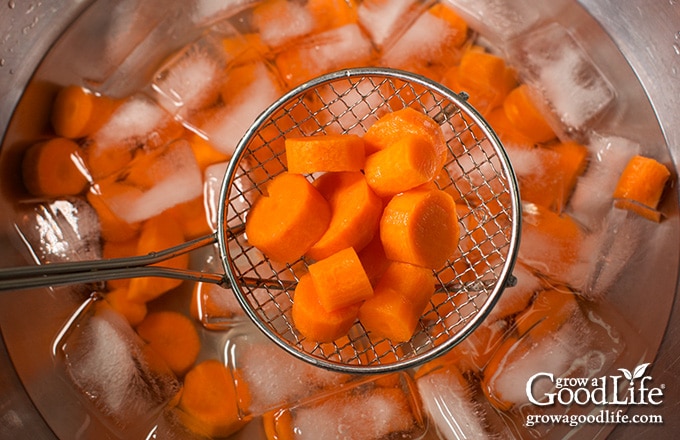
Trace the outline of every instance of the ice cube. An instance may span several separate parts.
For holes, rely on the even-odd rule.
[[[541,93],[556,117],[563,126],[566,133],[576,135],[586,132],[614,101],[616,94],[609,81],[591,59],[586,51],[568,29],[555,22],[537,29],[521,37],[517,43],[517,66],[527,78]]]
[[[228,155],[232,155],[237,145],[248,129],[255,121],[256,117],[271,105],[279,98],[281,91],[280,86],[274,76],[263,62],[256,62],[248,66],[242,66],[238,69],[228,73],[225,82],[234,81],[237,86],[228,96],[222,93],[223,99],[227,100],[222,107],[217,108],[205,121],[199,122],[190,121],[203,136],[208,139],[215,148]],[[248,69],[249,81],[245,82],[243,69]]]
[[[265,412],[312,395],[317,392],[348,380],[349,376],[333,372],[316,367],[289,354],[259,333],[253,326],[244,324],[236,331],[230,334],[228,345],[228,354],[231,366],[237,370],[248,388],[251,398],[249,410],[253,415],[261,414]]]
[[[221,199],[221,190],[229,162],[225,162],[214,164],[207,167],[204,174],[204,199],[209,223],[214,230],[217,230],[218,221],[222,220],[218,218],[219,207],[225,203],[229,203],[229,209],[227,212],[227,224],[229,228],[237,228],[243,225],[245,214],[250,208],[259,194],[258,190],[255,186],[249,173],[250,165],[242,161],[239,171],[234,177],[231,188],[228,194],[229,200],[227,201]]]
[[[299,3],[282,0],[276,0],[260,4],[253,9],[253,22],[255,29],[259,31],[262,42],[273,48],[281,47],[286,44],[311,32],[315,26],[314,18],[308,9]]]
[[[572,216],[591,230],[598,230],[601,226],[602,219],[606,216],[611,207],[615,188],[622,172],[629,160],[641,151],[641,146],[637,143],[627,139],[614,136],[596,135],[591,136],[588,148],[592,152],[590,161],[585,173],[579,178],[568,206],[568,211]]]
[[[260,2],[262,0],[235,0],[228,2],[221,0],[193,0],[191,7],[191,16],[194,23],[204,26],[226,19],[239,12]]]
[[[160,214],[167,209],[180,203],[192,200],[202,195],[202,179],[200,170],[188,142],[179,139],[166,146],[139,157],[121,172],[96,182],[92,189],[98,194],[115,215],[129,223],[139,222]]]
[[[80,392],[82,398],[96,408],[98,416],[123,436],[138,436],[149,431],[154,418],[168,401],[174,397],[180,388],[179,382],[163,362],[151,352],[130,326],[125,318],[106,306],[105,301],[89,301],[76,314],[55,345],[60,350],[58,354],[63,361],[66,374]]]
[[[487,317],[486,321],[493,321],[499,319],[508,317],[523,310],[527,307],[534,293],[541,289],[542,285],[542,281],[536,275],[526,268],[520,265],[516,265],[513,270],[513,275],[517,280],[517,285],[510,287],[506,287],[503,291],[498,301]]]
[[[396,0],[392,1],[372,0],[366,0],[361,2],[358,8],[358,15],[359,23],[368,33],[376,47],[380,48],[384,48],[390,45],[392,41],[399,37],[409,25],[415,21],[418,16],[424,9],[427,2],[421,2],[413,0]]]
[[[32,201],[21,204],[18,211],[19,215],[16,221],[16,227],[24,244],[29,248],[30,255],[40,264],[49,263],[101,259],[100,227],[97,213],[85,200],[78,198],[71,199],[48,201]]]

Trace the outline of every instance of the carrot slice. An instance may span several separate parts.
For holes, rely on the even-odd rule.
[[[55,138],[32,145],[25,153],[22,163],[22,175],[24,184],[29,193],[36,196],[63,196],[80,194],[86,189],[90,179],[80,153],[80,147],[73,141],[63,138]]]
[[[143,255],[162,250],[184,243],[185,239],[180,226],[172,216],[164,215],[159,215],[149,219],[143,223],[137,248],[137,255]],[[150,301],[177,287],[182,283],[182,279],[149,277],[133,278],[130,282],[128,296],[130,300],[141,302]],[[156,265],[178,269],[187,269],[189,262],[189,257],[186,253],[164,262],[159,263]]]
[[[637,155],[630,159],[621,175],[614,192],[613,196],[615,200],[614,204],[617,208],[626,209],[652,221],[659,222],[661,218],[661,214],[657,209],[659,203],[667,182],[670,177],[670,173],[666,166],[653,159]]]
[[[122,219],[114,213],[103,199],[99,185],[94,185],[87,194],[87,200],[97,213],[100,224],[100,228],[102,237],[106,242],[124,242],[137,237],[141,228],[141,222],[129,223]],[[118,183],[106,186],[106,190],[107,194],[115,193]]]
[[[138,240],[136,234],[135,236],[125,241],[117,241],[103,240],[102,251],[102,257],[106,259],[128,257],[136,255]],[[127,289],[131,280],[124,278],[120,279],[109,280],[105,283],[110,290],[116,290],[122,288]]]
[[[176,205],[166,210],[164,215],[168,215],[173,216],[180,226],[185,237],[189,239],[207,235],[213,232],[209,223],[203,195],[193,199]]]
[[[348,247],[353,247],[358,253],[370,242],[377,230],[383,206],[380,198],[372,191],[361,172],[341,172],[339,173],[328,173],[322,176],[314,182],[315,187],[329,203],[331,211],[331,218],[328,228],[318,241],[310,248],[306,255],[315,260],[320,260]]]
[[[547,335],[554,332],[562,326],[574,313],[578,306],[576,299],[575,294],[569,291],[562,291],[555,289],[548,289],[538,293],[536,298],[532,304],[516,318],[516,330],[520,336],[529,333],[534,339],[538,340]]]
[[[311,183],[299,174],[283,173],[273,179],[266,188],[268,195],[260,197],[252,208],[246,220],[246,232],[249,242],[274,261],[283,262],[293,262],[302,256],[325,232],[330,221],[331,215],[329,204]]]
[[[551,140],[555,138],[556,134],[534,102],[529,88],[526,84],[522,84],[509,92],[503,103],[503,107],[507,117],[514,126],[523,134],[537,143],[543,143]]]
[[[194,365],[200,350],[200,339],[192,321],[183,314],[172,311],[162,311],[149,314],[136,328],[138,334],[166,363],[171,370],[179,377],[183,375]]]
[[[186,375],[184,379],[184,384],[178,407],[181,411],[180,418],[188,429],[211,438],[227,437],[242,428],[248,421],[241,416],[239,404],[242,398],[237,391],[233,375],[227,367],[218,360],[211,359],[202,362],[193,367]]]
[[[406,107],[399,110],[385,114],[372,125],[363,136],[367,155],[386,148],[408,135],[421,136],[431,145],[439,158],[436,168],[440,168],[445,162],[447,151],[446,143],[440,127],[431,117],[410,107]]]
[[[72,139],[86,136],[92,134],[102,126],[113,113],[117,104],[116,100],[102,95],[98,95],[87,89],[79,86],[72,85],[63,88],[58,92],[52,107],[51,120],[52,125],[57,135]]]
[[[310,12],[313,17],[316,31],[322,31],[350,24],[357,23],[358,17],[357,0],[307,0],[306,7]]]
[[[383,248],[379,233],[376,233],[369,243],[360,251],[358,252],[358,256],[365,271],[372,285],[375,286],[386,270],[389,264],[389,261],[386,256]]]
[[[355,304],[329,312],[320,304],[318,293],[311,275],[307,273],[301,277],[295,289],[292,311],[293,322],[301,334],[313,341],[320,342],[331,342],[347,334],[357,318],[359,306]]]
[[[362,169],[365,161],[364,141],[359,136],[350,134],[340,135],[329,134],[303,137],[289,137],[285,139],[286,154],[289,172],[302,174],[320,172],[347,171],[358,171]]]
[[[502,58],[484,51],[471,49],[465,52],[458,66],[458,81],[462,89],[469,93],[472,105],[482,112],[490,110],[502,104],[506,96],[516,84],[514,70],[508,67]],[[475,99],[476,94],[487,97],[484,107],[480,106]]]
[[[124,316],[133,328],[134,327],[143,321],[147,314],[147,307],[145,303],[133,301],[128,298],[128,289],[124,288],[117,288],[107,293],[104,299],[108,302],[112,309]]]
[[[414,333],[419,320],[435,290],[435,277],[430,269],[406,263],[392,262],[387,269],[375,288],[374,295],[363,303],[359,309],[359,320],[368,332],[372,333],[379,337],[383,337],[395,342],[404,342],[409,340]]]
[[[382,197],[388,197],[413,188],[433,180],[440,168],[439,154],[432,147],[428,140],[420,136],[406,135],[386,148],[378,151],[366,158],[365,170],[366,180],[375,193]]]
[[[405,262],[436,270],[440,269],[456,252],[460,234],[455,204],[452,197],[447,193],[428,185],[424,187],[416,188],[393,197],[384,209],[380,224],[380,235],[387,259]]]
[[[452,9],[443,3],[437,3],[428,9],[428,12],[435,16],[446,21],[452,29],[456,29],[456,32],[450,32],[454,37],[449,37],[451,45],[458,47],[463,45],[467,41],[469,28],[466,20],[465,20]]]
[[[369,298],[373,295],[373,289],[366,273],[354,249],[349,247],[334,254],[309,266],[309,272],[316,288],[319,301],[325,310],[330,312],[342,309],[356,304]]]

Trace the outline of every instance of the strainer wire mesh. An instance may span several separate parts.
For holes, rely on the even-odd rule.
[[[288,352],[318,366],[345,372],[373,373],[390,371],[415,366],[447,351],[461,341],[483,320],[504,288],[514,282],[511,273],[516,255],[519,236],[520,211],[517,184],[506,154],[492,130],[464,98],[420,76],[390,69],[365,68],[336,72],[311,81],[291,91],[260,116],[238,146],[223,181],[219,234],[230,239],[219,240],[224,267],[239,301],[247,314],[264,333]],[[294,287],[311,262],[303,258],[291,264],[279,264],[270,260],[249,244],[243,229],[249,209],[266,188],[269,181],[286,170],[284,143],[285,137],[346,133],[363,134],[380,116],[405,107],[412,107],[431,116],[440,124],[448,145],[448,155],[444,170],[436,179],[437,186],[455,196],[462,230],[458,253],[436,275],[439,285],[411,340],[404,343],[394,343],[367,333],[358,321],[346,337],[331,343],[318,343],[307,340],[296,331],[291,315]],[[319,176],[309,175],[309,181]]]

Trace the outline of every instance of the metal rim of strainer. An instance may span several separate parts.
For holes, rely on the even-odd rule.
[[[498,137],[480,114],[468,103],[466,93],[459,94],[419,74],[388,68],[367,67],[341,70],[323,75],[295,87],[275,102],[254,121],[237,146],[222,182],[218,212],[218,242],[220,258],[237,300],[248,317],[267,337],[290,354],[311,364],[330,370],[347,373],[384,373],[415,367],[445,353],[466,338],[487,316],[505,288],[517,282],[512,273],[519,246],[521,211],[518,183],[508,157]],[[474,266],[468,258],[473,251],[480,254],[485,264],[488,257],[483,249],[491,244],[494,263],[490,280],[473,270],[474,280],[462,282],[451,260],[443,270],[452,270],[456,278],[444,284],[442,270],[436,273],[439,284],[438,291],[447,296],[442,304],[431,303],[432,308],[425,313],[413,338],[405,343],[392,343],[384,339],[372,340],[357,321],[345,340],[328,343],[309,342],[296,331],[291,316],[292,294],[302,266],[306,268],[309,262],[302,259],[293,264],[279,265],[269,260],[248,244],[243,227],[249,206],[268,180],[286,169],[281,156],[273,156],[275,173],[256,160],[254,165],[250,158],[258,148],[270,148],[273,141],[283,142],[283,138],[291,133],[300,134],[283,123],[295,122],[290,113],[297,108],[307,114],[302,123],[316,125],[315,133],[364,131],[384,110],[391,111],[393,102],[400,106],[416,106],[429,115],[434,107],[440,110],[433,115],[440,125],[450,123],[456,114],[465,125],[463,131],[453,128],[453,138],[446,138],[450,156],[448,163],[460,166],[452,144],[470,154],[460,135],[466,132],[483,154],[482,164],[471,160],[474,172],[479,174],[484,166],[494,169],[493,186],[483,177],[480,186],[473,188],[476,194],[481,190],[490,191],[499,183],[504,190],[489,199],[501,206],[501,214],[491,216],[493,227],[500,229],[491,236],[486,223],[480,227],[486,239],[477,242],[472,238],[474,229],[465,236],[472,241],[472,249],[456,259]],[[325,87],[336,97],[326,102],[318,91]],[[264,129],[279,131],[271,140],[261,137]],[[470,297],[472,289],[485,291],[482,305],[476,304],[480,292]],[[373,109],[370,97],[379,92],[380,105]],[[336,115],[330,110],[333,105],[347,107]],[[331,114],[330,121],[320,119],[321,110]],[[456,297],[467,294],[467,301],[457,305]],[[463,315],[465,306],[473,308],[472,317]],[[477,207],[472,206],[467,215],[478,217]],[[265,180],[260,182],[254,176],[257,167]],[[458,184],[448,172],[452,189],[458,189]],[[312,110],[318,99],[325,103],[320,109]],[[369,84],[368,93],[358,90],[361,84]],[[457,315],[459,319],[452,326],[446,321]],[[489,207],[484,203],[481,210],[488,217]],[[467,179],[472,187],[466,170],[459,178]],[[359,100],[349,104],[343,100],[351,98]],[[445,306],[454,307],[443,316]],[[355,119],[349,125],[341,118]],[[430,333],[439,328],[437,337]],[[424,323],[429,312],[434,315]],[[282,154],[280,149],[271,154]],[[364,111],[355,111],[360,105]]]

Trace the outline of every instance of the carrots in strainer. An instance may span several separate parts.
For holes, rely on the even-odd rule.
[[[327,134],[329,135],[322,135],[299,137],[289,137],[285,139],[285,149],[289,172],[302,174],[320,172],[347,171],[358,171],[362,169],[365,161],[365,151],[363,139],[356,135]]]

